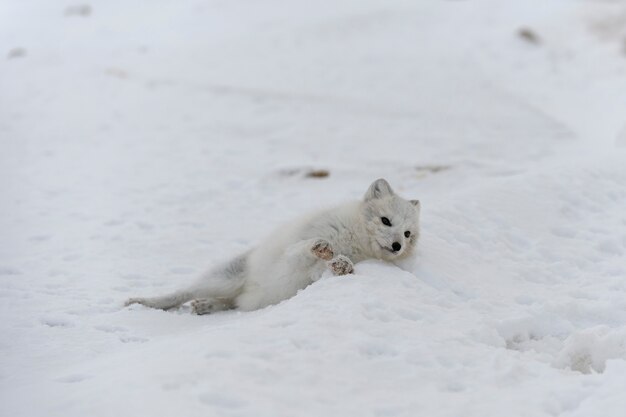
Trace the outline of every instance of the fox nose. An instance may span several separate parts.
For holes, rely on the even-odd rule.
[[[400,250],[401,248],[401,244],[399,242],[395,242],[392,244],[392,248],[394,252],[396,252]]]

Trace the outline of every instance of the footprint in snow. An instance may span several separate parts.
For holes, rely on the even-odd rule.
[[[56,381],[64,383],[75,383],[83,381],[92,378],[92,376],[91,375],[83,374],[73,374],[58,378],[57,377]]]
[[[244,401],[238,398],[224,394],[223,392],[217,393],[210,392],[200,395],[198,398],[201,402],[207,405],[223,408],[240,408],[246,405]]]
[[[36,242],[43,242],[49,240],[51,237],[51,235],[34,235],[32,236],[28,237],[29,241]]]
[[[145,338],[134,336],[127,336],[124,335],[120,336],[120,341],[124,343],[144,343],[149,341],[150,340]]]
[[[107,333],[122,333],[128,331],[128,329],[120,326],[106,325],[96,325],[98,326],[94,326],[94,329]]]
[[[20,275],[21,273],[21,271],[15,268],[7,266],[0,266],[0,275]]]
[[[103,225],[108,226],[118,226],[124,224],[124,221],[119,219],[113,219],[103,223]]]
[[[43,324],[49,327],[56,327],[67,328],[74,327],[75,323],[70,319],[64,316],[50,315],[41,318],[40,321]]]

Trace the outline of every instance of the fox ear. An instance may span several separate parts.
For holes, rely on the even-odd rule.
[[[373,200],[374,199],[378,199],[389,196],[393,195],[394,193],[390,185],[386,180],[381,178],[382,179],[378,179],[371,184],[365,195],[365,201]]]
[[[416,208],[420,208],[420,201],[418,200],[410,200],[408,201],[416,207]]]

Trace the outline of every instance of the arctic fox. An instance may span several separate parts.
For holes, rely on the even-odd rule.
[[[420,204],[418,200],[406,200],[396,195],[386,180],[378,179],[371,184],[362,201],[354,201],[335,208],[311,214],[291,224],[280,228],[258,246],[203,275],[195,284],[186,289],[161,297],[128,299],[126,306],[137,303],[154,308],[171,309],[193,299],[192,311],[198,315],[229,309],[254,310],[285,300],[321,277],[326,268],[330,268],[334,275],[345,275],[354,272],[354,264],[367,259],[379,259],[396,263],[412,256],[419,236],[419,224]]]

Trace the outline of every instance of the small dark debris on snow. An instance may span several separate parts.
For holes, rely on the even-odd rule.
[[[279,175],[285,177],[293,177],[318,178],[316,179],[329,177],[330,173],[327,169],[303,168],[285,168],[278,172]]]
[[[417,166],[416,169],[419,173],[423,175],[429,173],[433,173],[433,174],[441,172],[447,170],[451,169],[451,166],[447,165],[420,165],[422,166]]]
[[[306,173],[306,177],[313,178],[325,178],[329,176],[330,174],[328,170],[320,169],[312,169],[314,170],[310,170]]]
[[[87,17],[91,15],[92,11],[92,9],[90,5],[86,4],[77,4],[79,5],[74,5],[70,6],[65,9],[65,16],[72,16]]]
[[[23,48],[14,48],[10,50],[7,55],[7,58],[10,59],[18,58],[26,56],[26,50]]]
[[[532,44],[537,45],[541,43],[541,41],[538,35],[531,29],[527,27],[523,27],[519,29],[517,33],[520,38],[525,41]]]

